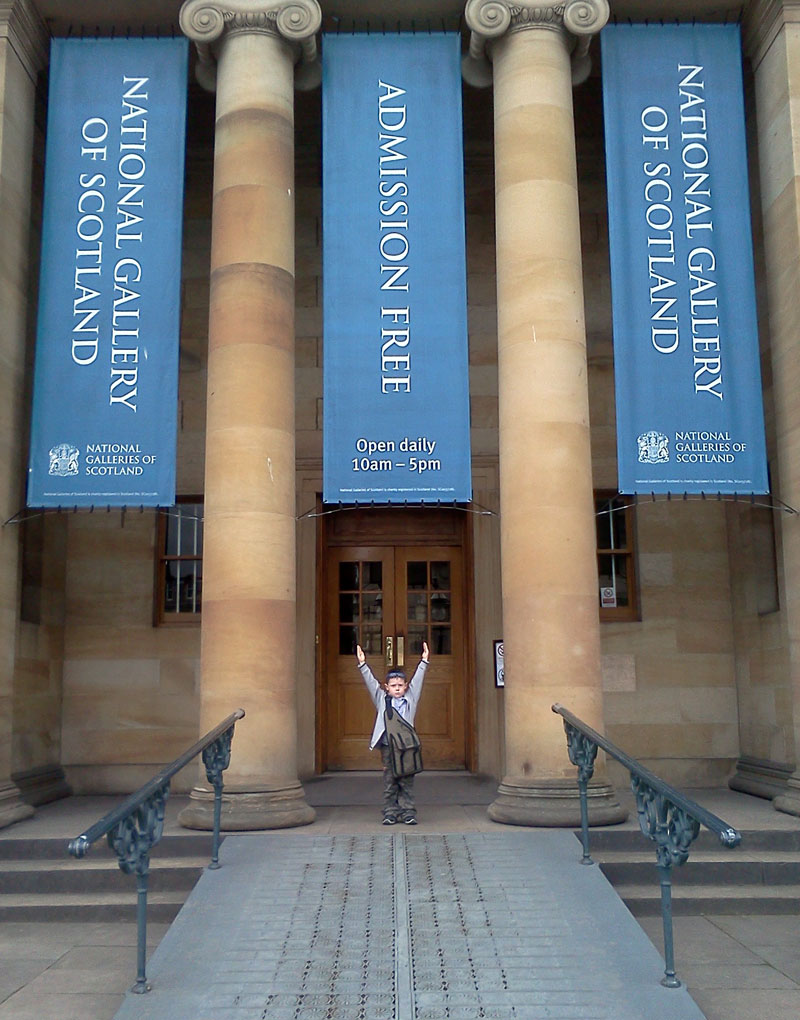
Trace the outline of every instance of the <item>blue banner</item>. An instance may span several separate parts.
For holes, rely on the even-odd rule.
[[[324,38],[323,71],[324,468],[324,502],[469,501],[471,492],[460,56],[460,37],[456,34],[328,35]]]
[[[621,492],[768,492],[753,266],[739,30],[737,25],[611,25],[601,32],[610,240],[619,481]]]
[[[28,484],[28,506],[154,505],[174,503],[183,182],[188,45],[186,39],[56,39],[51,48],[40,291]]]

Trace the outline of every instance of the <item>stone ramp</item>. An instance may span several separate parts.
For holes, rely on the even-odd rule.
[[[662,988],[663,961],[597,867],[580,866],[580,846],[572,833],[563,830],[433,835],[394,830],[385,834],[320,836],[259,833],[227,837],[221,850],[222,869],[205,872],[148,965],[149,995],[128,994],[115,1020],[541,1020],[703,1020],[703,1015],[684,989]]]

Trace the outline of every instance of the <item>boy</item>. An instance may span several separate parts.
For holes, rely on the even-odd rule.
[[[368,690],[377,709],[377,715],[369,747],[380,747],[383,767],[384,784],[383,807],[383,825],[392,825],[400,821],[409,825],[417,824],[413,792],[414,776],[398,778],[392,774],[391,753],[385,733],[384,714],[387,694],[391,696],[393,709],[412,726],[413,724],[429,659],[429,649],[424,641],[421,659],[409,683],[403,670],[398,667],[389,667],[383,687],[377,680],[367,664],[365,654],[359,644],[356,649],[357,664]]]

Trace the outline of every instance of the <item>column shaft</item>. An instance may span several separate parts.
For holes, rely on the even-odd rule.
[[[570,61],[563,32],[551,26],[510,32],[493,45],[494,66],[502,590],[505,663],[506,776],[489,813],[495,820],[523,824],[573,824],[579,820],[575,769],[568,760],[563,729],[549,707],[558,700],[595,728],[603,729],[599,623],[581,259]],[[624,816],[606,782],[596,782],[591,793],[593,821],[618,821]]]
[[[294,216],[293,63],[291,48],[275,34],[240,31],[226,34],[219,49],[212,233],[205,493],[204,573],[201,656],[202,687],[201,726],[207,730],[237,707],[244,707],[247,717],[237,725],[230,769],[226,772],[223,826],[228,829],[271,828],[309,823],[314,817],[297,780],[295,662]],[[181,814],[183,824],[206,827],[212,818],[208,798],[194,793],[195,802]]]
[[[0,523],[15,515],[24,504],[24,475],[21,452],[25,447],[24,411],[26,334],[28,313],[30,205],[36,75],[46,58],[44,27],[30,4],[25,1],[0,4],[0,221],[4,225],[0,235],[0,404],[3,427],[0,433]],[[20,599],[19,576],[19,530],[14,525],[0,529],[0,827],[33,814],[32,808],[21,800],[19,790],[10,778],[13,768],[13,688]]]
[[[782,25],[767,41],[766,54],[756,54],[755,69],[761,192],[769,313],[774,404],[777,441],[777,490],[783,502],[800,509],[800,340],[797,329],[797,297],[800,283],[800,148],[795,114],[800,97],[800,25],[795,14],[793,22]],[[794,761],[800,760],[800,516],[782,515],[781,525],[783,580],[782,598],[786,624],[793,709]],[[800,816],[800,770],[790,778],[788,791],[774,800],[775,808]]]

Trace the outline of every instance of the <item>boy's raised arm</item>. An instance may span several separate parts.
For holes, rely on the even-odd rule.
[[[367,664],[366,656],[361,646],[357,644],[356,649],[356,658],[357,666],[365,683],[374,703],[378,705],[383,693],[380,683],[376,678]]]

